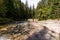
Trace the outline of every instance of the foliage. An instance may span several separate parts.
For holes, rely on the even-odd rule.
[[[10,18],[12,22],[12,20],[17,21],[26,20],[33,17],[32,14],[32,8],[30,8],[29,9],[28,4],[26,0],[26,4],[22,3],[21,0],[0,0],[0,19],[1,17],[0,22],[6,22],[7,19],[8,23]],[[30,12],[29,13],[29,11],[30,11]]]
[[[59,20],[60,16],[59,17],[60,13],[60,10],[59,12],[60,8],[59,9],[60,5],[60,0],[42,0],[42,1],[38,3],[37,9],[36,9],[38,14],[37,15],[38,19],[40,20],[53,19],[57,19],[58,18]]]
[[[60,0],[41,0],[38,4],[36,9],[34,8],[34,4],[32,8],[30,7],[29,9],[28,4],[27,0],[25,5],[23,2],[22,4],[21,0],[0,0],[0,19],[1,17],[0,22],[6,22],[7,19],[8,22],[13,20],[14,21],[21,21],[26,20],[30,18],[35,19],[36,18],[40,20],[54,19],[60,19]],[[9,20],[10,19],[12,20]]]

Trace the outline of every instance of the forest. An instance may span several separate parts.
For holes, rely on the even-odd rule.
[[[38,4],[36,9],[33,4],[33,7],[28,7],[28,3],[27,0],[25,5],[22,1],[21,3],[21,0],[0,0],[0,23],[4,23],[14,21],[26,21],[28,19],[36,19],[41,20],[54,19],[58,19],[59,21],[60,17],[60,0],[41,0]]]
[[[25,4],[24,2],[21,1],[23,0],[0,0],[0,40],[60,40],[60,0],[43,0],[39,1],[36,8],[35,9],[35,5],[33,3],[32,5],[34,6],[29,6],[28,0],[26,0]],[[29,3],[31,1],[32,3],[33,1],[33,0],[29,0]],[[27,20],[29,19],[32,19],[32,21]],[[34,3],[35,1],[37,0],[34,0]],[[35,20],[36,18],[37,20],[38,21]]]

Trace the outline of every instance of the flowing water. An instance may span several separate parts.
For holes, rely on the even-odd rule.
[[[21,29],[19,29],[20,28],[20,25],[24,26],[23,25],[26,25],[26,28],[24,29],[24,32],[25,30],[31,30],[29,31],[29,34],[23,35],[21,34],[22,36],[20,37],[20,36],[19,37],[20,37],[20,40],[24,40],[23,38],[26,37],[26,39],[25,40],[58,40],[59,34],[60,33],[60,21],[56,21],[57,20],[37,21],[37,22],[24,22],[24,23],[20,23],[16,25],[19,25],[17,26],[19,30]],[[9,37],[7,35],[0,36],[0,40],[12,40],[12,39],[9,39]],[[30,28],[30,25],[33,25],[31,26],[31,29],[27,28],[28,24],[31,24],[29,25]],[[45,28],[45,27],[47,27]],[[21,35],[19,34],[19,35]],[[27,36],[27,35],[29,35]],[[36,35],[38,35],[36,36]],[[41,35],[43,35],[41,36]],[[21,37],[23,37],[21,38]],[[18,26],[19,26],[19,27]],[[33,28],[33,29],[32,28]],[[14,29],[15,30],[15,29]],[[14,36],[15,36],[15,35]],[[12,37],[12,36],[11,36]],[[18,38],[18,37],[17,37]],[[19,39],[18,40],[19,40]]]

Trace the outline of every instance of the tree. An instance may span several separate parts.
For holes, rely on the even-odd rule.
[[[59,10],[60,10],[59,6],[60,6],[59,4],[60,4],[59,1],[60,3],[60,0],[42,0],[42,1],[38,3],[37,10],[38,15],[37,13],[37,15],[39,20],[44,19],[57,19],[58,18],[59,20],[60,16],[59,17],[60,14]]]
[[[36,17],[36,15],[34,5],[33,6],[33,12],[32,16],[33,20],[33,22]]]
[[[25,5],[20,1],[22,0],[5,0],[6,3],[5,4],[7,8],[7,13],[6,14],[7,16],[5,17],[15,20],[19,20],[26,19],[23,17],[27,15],[23,14],[25,13],[25,8],[24,10]]]
[[[30,5],[29,12],[29,18],[30,18],[34,17],[32,15],[32,9]]]
[[[6,15],[7,10],[6,9],[4,2],[4,0],[0,0],[0,17],[5,17]]]
[[[28,2],[27,0],[26,1],[26,13],[27,19],[30,17],[28,16],[29,14]]]

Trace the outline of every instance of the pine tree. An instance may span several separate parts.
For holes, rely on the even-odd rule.
[[[60,5],[60,0],[43,0],[39,2],[37,7],[37,11],[38,15],[37,14],[38,18],[38,19],[42,20],[40,19],[57,19],[58,18],[59,20],[60,16],[59,17],[60,13],[60,10],[59,12],[60,8],[59,9]]]
[[[30,17],[28,16],[29,14],[28,2],[27,0],[26,1],[26,13],[27,19]]]
[[[35,12],[34,3],[33,5],[33,12],[32,16],[33,14],[32,18],[33,16],[33,22],[35,18]]]
[[[29,15],[30,17],[28,18],[32,18],[32,9],[30,5],[29,11]]]
[[[0,17],[5,17],[6,15],[7,10],[6,9],[4,2],[4,0],[0,0]]]

